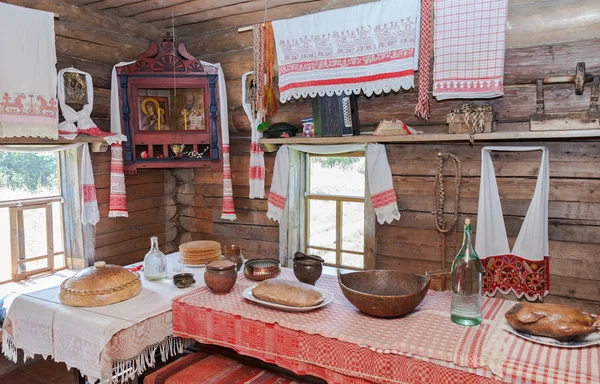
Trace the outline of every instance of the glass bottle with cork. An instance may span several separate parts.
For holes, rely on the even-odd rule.
[[[159,250],[158,245],[158,238],[154,235],[151,239],[151,249],[146,255],[144,259],[144,276],[147,280],[152,281],[162,280],[167,277],[167,260],[165,254]]]
[[[455,323],[468,326],[477,325],[481,323],[482,317],[482,286],[483,266],[473,247],[471,222],[468,217],[464,223],[464,232],[462,245],[452,264],[451,274],[452,276],[452,291],[451,320]]]

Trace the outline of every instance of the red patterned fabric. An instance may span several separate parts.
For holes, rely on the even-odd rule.
[[[428,92],[429,90],[431,55],[431,28],[432,6],[432,0],[422,0],[421,5],[420,47],[419,52],[419,68],[418,91],[418,102],[415,111],[416,115],[424,119],[428,119],[430,115],[429,96]]]
[[[542,260],[537,260],[533,261],[511,254],[487,257],[481,260],[485,271],[483,277],[483,292],[489,296],[493,296],[498,292],[506,294],[512,291],[519,297],[543,297],[550,290],[549,261],[548,255]]]
[[[577,349],[561,349],[532,343],[503,330],[506,323],[503,315],[515,302],[492,298],[483,298],[483,323],[475,327],[462,327],[450,322],[450,292],[429,292],[415,312],[400,319],[377,319],[360,313],[344,298],[334,277],[323,275],[316,285],[330,290],[335,298],[333,303],[321,309],[305,313],[291,313],[272,310],[244,301],[241,295],[243,289],[255,283],[240,277],[231,293],[224,295],[214,295],[205,287],[173,299],[173,314],[174,336],[193,338],[200,342],[230,347],[241,353],[287,368],[299,374],[307,374],[323,378],[331,383],[457,383],[497,383],[501,380],[525,384],[544,383],[567,384],[600,383],[600,346]],[[290,269],[284,269],[280,278],[294,279]]]
[[[191,337],[199,341],[231,347],[242,353],[282,366],[300,374],[316,375],[332,382],[348,383],[369,381],[382,382],[398,382],[399,377],[406,382],[416,382],[411,366],[423,370],[418,374],[425,378],[430,373],[445,372],[443,377],[455,378],[448,382],[464,383],[463,373],[485,372],[486,378],[473,377],[471,382],[491,382],[492,375],[482,360],[482,352],[503,301],[496,299],[486,299],[484,306],[484,324],[476,328],[460,327],[449,320],[450,295],[431,292],[412,315],[399,319],[379,319],[359,313],[343,296],[334,276],[322,276],[317,285],[333,292],[335,301],[321,310],[304,313],[288,313],[264,308],[245,301],[241,295],[242,290],[255,283],[240,277],[230,294],[215,296],[206,287],[181,296],[173,301],[174,336]],[[284,268],[281,278],[293,279],[292,272]],[[439,367],[445,364],[450,368]]]
[[[392,203],[396,203],[396,195],[394,190],[390,189],[377,194],[371,196],[372,201],[374,209],[380,208],[387,205]]]
[[[271,372],[258,368],[246,365],[231,359],[220,356],[203,353],[194,353],[179,359],[145,378],[143,384],[187,384],[200,383],[223,384],[243,383],[246,384],[293,384],[298,382],[280,376]]]
[[[123,159],[123,152],[121,144],[115,143],[111,145],[110,189],[109,204],[109,217],[128,217],[127,201],[124,170]]]
[[[282,210],[284,209],[286,198],[280,195],[275,193],[272,191],[270,191],[268,201],[268,203]]]

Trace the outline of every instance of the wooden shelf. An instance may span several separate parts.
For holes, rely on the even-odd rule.
[[[279,138],[270,139],[268,138],[261,138],[260,143],[265,151],[274,151],[278,145],[287,144],[322,145],[348,144],[365,143],[415,143],[438,142],[465,142],[469,141],[469,134],[422,134],[420,135],[384,136],[376,136],[366,135],[343,137],[319,137],[311,138],[301,137]],[[474,135],[475,141],[495,141],[528,140],[566,139],[583,138],[600,138],[600,129],[590,129],[588,130],[550,131],[523,131],[519,132],[513,131],[501,132],[483,133]]]
[[[11,138],[0,138],[0,145],[25,145],[52,144],[56,145],[67,144],[71,144],[84,142],[91,143],[98,143],[99,145],[89,147],[92,152],[105,152],[109,145],[105,142],[104,138],[91,136],[84,134],[79,134],[75,139],[71,140],[60,138],[56,139],[23,137]]]

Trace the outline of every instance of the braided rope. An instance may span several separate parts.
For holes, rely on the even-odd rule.
[[[462,173],[460,160],[454,155],[450,153],[438,153],[439,160],[433,188],[433,203],[434,209],[432,213],[434,216],[436,228],[440,233],[444,234],[450,232],[457,222],[459,213],[459,200],[461,180]],[[452,223],[450,226],[446,226],[444,222],[444,208],[446,197],[446,192],[443,181],[444,177],[443,174],[444,162],[449,159],[453,162],[455,173],[455,186],[456,184],[455,198],[454,215]]]
[[[262,67],[261,63],[262,53],[262,39],[263,29],[261,24],[254,24],[253,27],[253,54],[254,74],[254,78],[256,90],[256,95],[253,107],[255,111],[259,111],[261,107],[262,103],[262,92],[264,85]]]
[[[136,278],[125,284],[107,289],[101,290],[92,291],[86,290],[79,290],[66,287],[66,282],[67,284],[68,279],[61,283],[61,290],[71,294],[81,296],[104,295],[124,290],[136,284],[140,283],[140,278],[139,274],[136,274]]]
[[[485,121],[485,112],[492,112],[492,106],[476,106],[466,103],[458,109],[451,110],[449,116],[450,121],[449,123],[450,129],[453,133],[457,133],[454,128],[455,120],[457,114],[464,114],[464,120],[470,139],[470,144],[474,144],[474,134],[481,133],[484,131]]]
[[[415,108],[415,115],[426,120],[430,118],[429,90],[430,74],[431,52],[431,30],[432,8],[432,0],[422,0],[421,11],[420,43],[419,56],[418,101],[418,102]]]

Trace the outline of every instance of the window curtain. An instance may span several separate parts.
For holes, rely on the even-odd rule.
[[[362,151],[365,152],[369,195],[379,224],[389,223],[400,218],[391,172],[388,161],[385,146],[381,144],[349,144],[347,145],[295,145],[281,146],[276,157],[273,177],[269,195],[267,217],[280,223],[280,244],[288,244],[289,232],[288,224],[290,220],[288,216],[299,210],[297,206],[292,208],[288,199],[288,195],[291,183],[298,180],[290,180],[290,174],[294,177],[298,172],[300,154],[306,153],[321,155],[332,155]],[[280,262],[286,266],[290,256],[288,251],[289,247],[280,247]]]
[[[0,145],[0,151],[7,152],[30,153],[36,153],[66,151],[75,148],[82,147],[82,155],[78,162],[80,167],[81,207],[81,221],[83,225],[95,225],[100,219],[93,173],[92,165],[89,153],[89,148],[87,143],[70,144],[55,146],[10,146]]]

